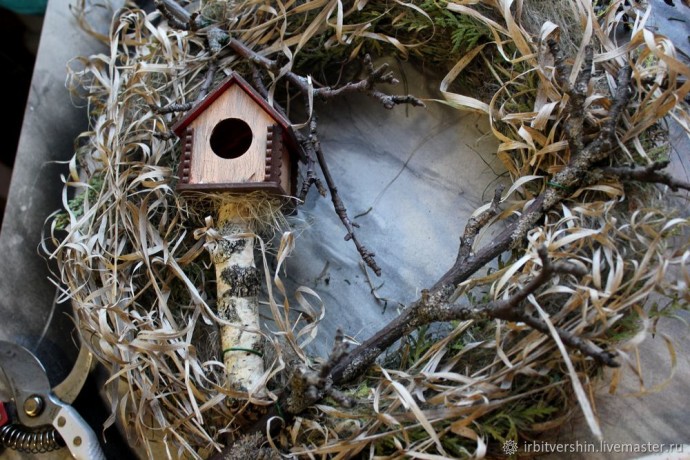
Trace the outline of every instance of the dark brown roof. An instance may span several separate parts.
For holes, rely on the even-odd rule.
[[[183,137],[185,128],[200,115],[226,90],[236,83],[241,88],[268,114],[283,128],[293,136],[291,126],[289,121],[272,107],[268,103],[264,98],[241,77],[236,72],[232,72],[221,84],[207,95],[204,99],[191,109],[177,122],[173,125],[172,130],[176,133],[178,137]]]

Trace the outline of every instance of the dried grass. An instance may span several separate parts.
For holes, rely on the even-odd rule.
[[[220,446],[221,435],[241,431],[251,403],[269,405],[275,394],[263,398],[223,389],[223,365],[204,344],[220,322],[212,310],[214,297],[204,245],[215,243],[211,220],[174,194],[177,142],[164,139],[172,119],[151,108],[195,100],[211,60],[201,36],[173,30],[140,10],[130,8],[117,11],[108,38],[109,52],[73,61],[69,86],[88,99],[91,128],[80,136],[80,147],[71,162],[63,196],[64,214],[53,222],[44,249],[59,262],[56,277],[66,285],[62,298],[72,300],[87,343],[110,371],[109,392],[113,412],[108,425],[119,416],[133,444],[140,444],[152,459],[154,443],[163,443],[169,456],[204,457]],[[325,399],[270,442],[295,456],[345,458],[356,454],[424,458],[500,455],[496,440],[521,438],[560,425],[578,404],[595,434],[600,430],[590,402],[593,381],[601,372],[593,361],[520,324],[496,322],[454,323],[449,333],[421,331],[347,392],[359,402],[354,409],[344,409]],[[688,220],[662,204],[656,187],[632,190],[611,179],[580,190],[528,234],[529,246],[488,275],[459,285],[457,297],[468,302],[507,296],[534,276],[540,268],[536,249],[545,243],[554,259],[567,259],[586,267],[590,275],[581,280],[559,277],[530,301],[535,312],[555,325],[618,351],[625,365],[619,372],[642,374],[633,352],[651,330],[653,317],[688,303],[690,249],[687,242]],[[555,23],[544,23],[539,37],[531,35],[537,24],[519,22],[543,3],[484,0],[434,3],[446,13],[482,23],[482,38],[456,61],[441,85],[442,103],[487,114],[500,145],[497,153],[515,182],[504,198],[503,220],[522,210],[528,201],[547,186],[545,177],[567,164],[569,154],[562,127],[568,113],[543,41],[560,33]],[[444,40],[430,12],[412,3],[357,0],[348,9],[338,0],[267,2],[255,0],[239,3],[207,1],[201,13],[265,56],[283,56],[284,67],[267,83],[275,90],[284,71],[334,56],[346,62],[369,49],[437,61],[425,52]],[[619,127],[619,162],[650,163],[648,132],[666,115],[688,127],[688,115],[680,103],[690,90],[690,69],[676,58],[672,42],[644,28],[649,10],[640,6],[633,16],[631,41],[618,44],[612,37],[621,20],[618,0],[597,18],[588,0],[561,1],[574,23],[567,34],[576,45],[571,82],[583,61],[585,44],[595,46],[596,75],[588,99],[588,128],[592,134],[606,117],[618,69],[628,60],[632,65],[636,94]],[[283,378],[288,359],[311,363],[303,348],[316,337],[323,308],[315,292],[305,287],[288,294],[278,274],[296,241],[287,231],[274,251],[279,265],[272,275],[264,258],[266,297],[276,329],[265,333],[271,351],[265,378],[270,390]],[[459,75],[479,69],[490,71],[498,89],[486,100],[456,93],[453,84]],[[274,208],[250,208],[267,224],[257,231],[284,227]],[[244,63],[229,52],[218,61],[219,70],[243,69]],[[652,311],[643,307],[652,292],[671,300]],[[429,24],[426,28],[399,27],[395,36],[386,34],[396,23]],[[380,28],[362,20],[364,13],[387,19]],[[303,315],[294,315],[288,299],[298,302]],[[68,200],[69,190],[82,192],[78,200]],[[670,361],[675,369],[675,356],[669,340]]]

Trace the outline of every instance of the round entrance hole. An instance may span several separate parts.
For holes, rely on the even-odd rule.
[[[251,128],[245,121],[235,118],[229,118],[221,121],[214,127],[210,139],[210,146],[214,153],[220,157],[226,159],[232,159],[237,158],[246,153],[252,143],[253,135]]]

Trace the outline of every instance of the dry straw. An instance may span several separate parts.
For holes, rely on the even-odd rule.
[[[129,6],[114,13],[109,35],[101,37],[109,51],[70,62],[69,87],[88,101],[90,128],[79,137],[79,146],[65,178],[64,210],[52,223],[45,249],[59,264],[58,278],[64,285],[63,298],[72,300],[86,342],[111,373],[107,388],[113,413],[107,425],[120,418],[132,444],[140,446],[151,459],[159,448],[172,457],[205,457],[222,446],[226,433],[240,434],[250,415],[250,404],[269,405],[276,397],[270,390],[265,399],[223,388],[223,364],[208,343],[220,320],[213,313],[214,292],[205,245],[213,244],[212,221],[174,194],[178,142],[167,135],[173,118],[153,108],[196,100],[213,59],[201,33],[178,31],[159,17]],[[262,55],[283,60],[266,84],[271,94],[281,87],[283,73],[322,65],[326,76],[330,65],[357,59],[365,51],[386,53],[450,68],[440,87],[443,104],[487,114],[500,145],[497,153],[513,180],[497,222],[518,214],[547,185],[547,176],[562,169],[570,157],[564,129],[568,115],[566,98],[556,81],[546,40],[567,36],[572,55],[570,81],[574,82],[584,61],[586,44],[594,48],[595,74],[587,93],[587,136],[594,135],[607,116],[621,65],[632,64],[634,95],[619,124],[616,163],[645,165],[669,155],[662,120],[670,116],[687,129],[689,119],[682,102],[690,89],[690,68],[676,58],[672,42],[645,27],[650,9],[636,2],[631,7],[618,0],[595,12],[589,0],[562,0],[559,16],[525,22],[545,2],[500,0],[399,2],[326,0],[202,2],[201,15]],[[576,411],[583,411],[594,434],[600,427],[590,402],[594,383],[602,371],[592,360],[563,346],[559,339],[535,332],[520,323],[487,320],[456,322],[444,329],[422,329],[345,391],[358,401],[348,410],[325,398],[268,442],[286,453],[307,457],[367,455],[425,458],[500,455],[500,440],[532,436],[560,424]],[[561,274],[528,300],[536,316],[619,353],[623,371],[642,375],[634,350],[650,332],[656,318],[688,304],[688,220],[670,207],[654,186],[633,187],[603,176],[573,194],[528,233],[527,243],[488,275],[462,283],[456,293],[459,301],[474,303],[506,297],[534,277],[542,265],[536,250],[545,244],[552,259],[572,261],[590,272],[583,279]],[[294,235],[286,231],[273,249],[278,268],[271,272],[264,256],[265,298],[273,323],[265,332],[269,357],[264,378],[269,390],[283,388],[290,362],[314,363],[303,347],[317,336],[324,307],[315,292],[306,287],[288,294],[279,276],[284,262],[295,245]],[[248,63],[221,48],[216,79],[231,69],[247,71]],[[255,231],[285,227],[270,205],[254,209],[268,225]],[[459,91],[477,75],[491,75],[481,97]],[[89,4],[81,3],[76,10],[85,28]],[[631,39],[615,40],[625,19]],[[667,338],[672,373],[677,359]],[[660,296],[653,308],[645,307],[651,294]]]

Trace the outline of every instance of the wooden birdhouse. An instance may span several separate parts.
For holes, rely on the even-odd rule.
[[[295,196],[296,164],[300,150],[289,122],[279,113],[239,75],[232,73],[221,85],[210,93],[173,126],[173,130],[183,142],[183,151],[179,169],[178,190],[213,191],[234,191],[245,192],[260,190],[285,196]]]

